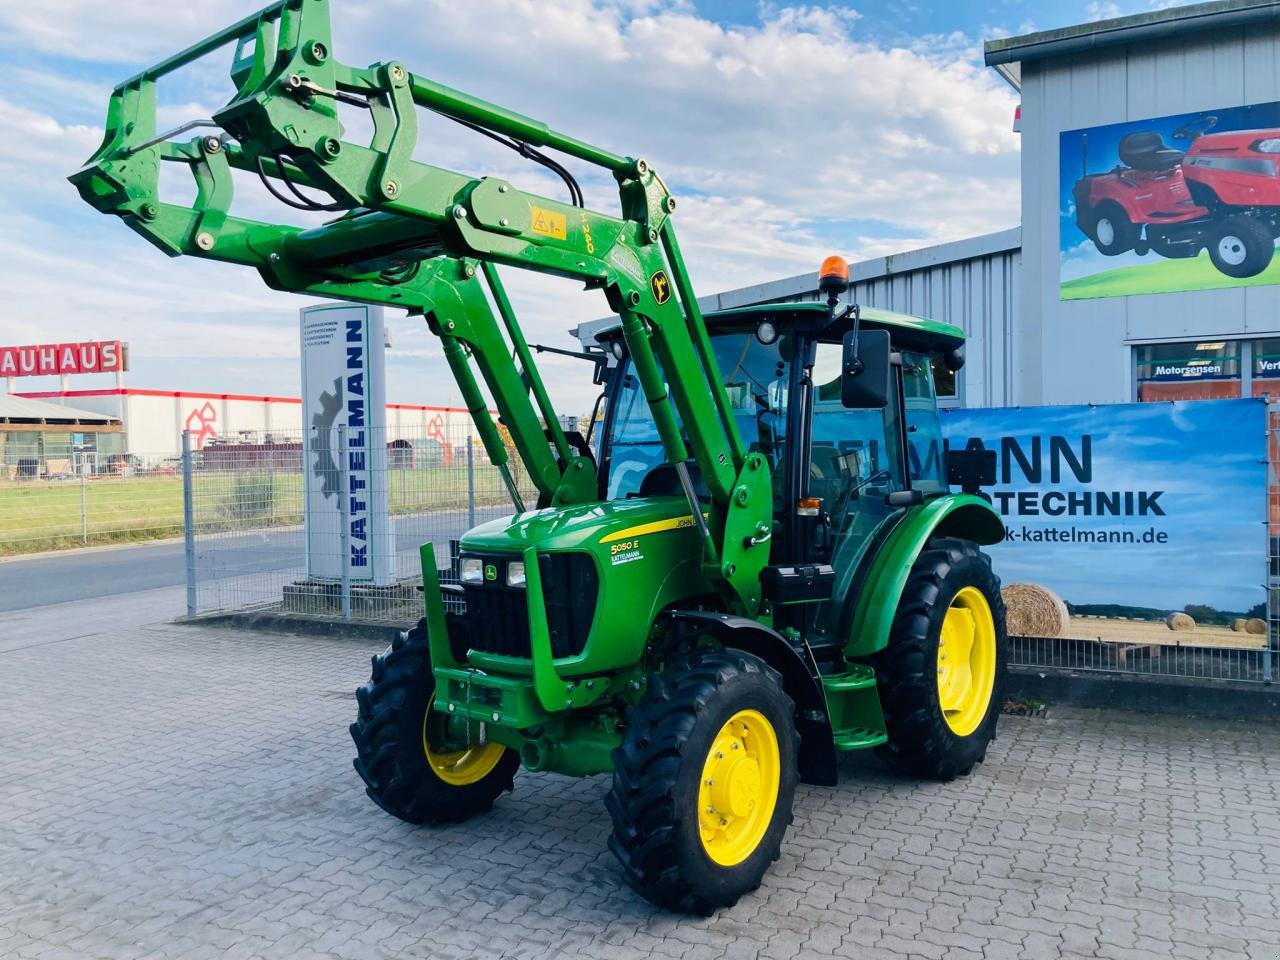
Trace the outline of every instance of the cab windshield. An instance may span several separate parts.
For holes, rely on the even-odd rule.
[[[752,332],[727,332],[711,337],[717,364],[725,378],[725,387],[738,429],[750,450],[765,455],[776,477],[779,473],[785,438],[790,361],[794,339],[783,336],[770,345],[761,344]],[[609,455],[607,499],[619,499],[638,493],[642,480],[652,469],[665,462],[664,450],[637,376],[630,372],[623,374],[607,440]]]
[[[902,487],[904,467],[901,463],[897,405],[893,401],[883,410],[849,410],[840,405],[841,344],[818,342],[815,350],[812,377],[815,387],[808,470],[810,491],[834,508],[859,491],[868,500]],[[737,426],[749,450],[767,458],[780,497],[785,453],[790,369],[796,342],[794,336],[784,336],[765,346],[750,332],[725,332],[710,338]],[[629,371],[622,376],[607,437],[601,438],[609,457],[607,499],[619,499],[638,494],[645,475],[665,461],[662,444],[638,379]],[[929,355],[905,350],[902,382],[906,416],[907,460],[905,468],[912,486],[930,495],[947,490],[942,460],[942,446]]]

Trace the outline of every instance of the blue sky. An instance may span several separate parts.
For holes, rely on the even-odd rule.
[[[829,252],[861,259],[1009,227],[1018,223],[1018,139],[1010,130],[1016,95],[980,61],[983,39],[1151,9],[1155,2],[872,2],[821,5],[723,0],[333,0],[336,56],[354,65],[399,57],[414,71],[502,103],[614,151],[649,157],[681,200],[676,226],[699,293],[810,271]],[[131,386],[268,394],[297,394],[297,297],[268,291],[252,272],[189,259],[166,260],[120,224],[87,208],[64,179],[97,144],[108,89],[117,81],[254,10],[257,0],[216,0],[162,7],[151,0],[46,0],[39,4],[0,4],[0,63],[8,81],[0,96],[0,289],[6,294],[0,344],[122,337],[132,344]],[[388,356],[388,399],[399,402],[457,402],[436,346],[417,319],[391,316],[394,345]],[[518,274],[507,280],[532,340],[567,345],[566,328],[606,312],[604,302],[562,282]],[[507,177],[528,189],[559,195],[559,187],[513,156],[440,122],[425,123],[418,158],[463,171]],[[227,97],[224,60],[210,58],[161,89],[161,127],[210,114]],[[590,407],[592,390],[573,361],[547,360],[557,405],[576,412]],[[285,219],[253,183],[237,184],[239,209],[263,219]],[[611,182],[577,165],[591,207],[617,209]],[[55,382],[32,380],[30,389],[53,389]],[[85,377],[76,387],[105,386]]]
[[[1029,452],[1031,437],[1061,436],[1079,453],[1083,434],[1092,435],[1092,478],[1081,484],[1064,466],[1062,483],[1049,484],[1047,466],[1041,484],[1030,484],[1015,465],[1009,484],[998,483],[992,490],[1043,494],[1047,491],[1162,491],[1156,501],[1166,515],[1128,518],[1006,516],[1006,523],[1013,528],[1043,529],[1132,530],[1141,533],[1152,527],[1169,535],[1166,545],[1120,546],[1068,543],[1006,542],[990,549],[1003,582],[1026,581],[1046,585],[1072,604],[1112,603],[1178,610],[1189,604],[1207,604],[1221,610],[1246,611],[1264,599],[1267,484],[1265,405],[1258,399],[1147,404],[946,411],[942,427],[952,446],[963,445],[972,437],[980,437],[988,448],[1000,449],[1000,437],[1013,436]]]

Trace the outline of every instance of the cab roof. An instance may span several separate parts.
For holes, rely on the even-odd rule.
[[[949,323],[864,305],[860,310],[861,326],[888,330],[895,345],[932,351],[950,349],[963,343],[966,339],[963,330]],[[712,330],[740,325],[751,325],[770,320],[783,332],[791,325],[822,324],[829,312],[824,302],[791,303],[755,305],[713,312],[704,317]],[[847,318],[834,333],[843,334],[852,324],[852,318]]]
[[[873,307],[860,307],[861,326],[888,330],[895,346],[932,352],[950,350],[964,343],[966,334],[959,327],[940,321]],[[830,312],[824,302],[799,302],[754,305],[706,313],[704,318],[711,332],[739,327],[753,327],[767,320],[773,323],[781,334],[796,326],[812,329],[821,328]],[[593,331],[597,340],[606,340],[618,335],[621,326],[619,321]],[[852,317],[845,319],[838,329],[829,332],[837,338],[852,326]]]

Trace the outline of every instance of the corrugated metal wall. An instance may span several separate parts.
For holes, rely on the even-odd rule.
[[[959,326],[968,334],[967,361],[959,385],[961,404],[972,407],[1001,406],[1019,403],[1015,370],[1020,304],[1019,280],[1021,256],[1017,229],[851,265],[853,303],[938,319]],[[745,288],[707,299],[707,309],[735,307],[754,303],[816,301],[816,274]]]
[[[1022,384],[1021,403],[1124,402],[1133,398],[1131,344],[1144,341],[1255,336],[1280,333],[1280,285],[1059,302],[1060,195],[1059,134],[1066,130],[1280,100],[1280,26],[1257,26],[1247,29],[1194,33],[1187,36],[1052,60],[1025,62],[1022,67],[1023,215],[1025,314],[1016,376]]]

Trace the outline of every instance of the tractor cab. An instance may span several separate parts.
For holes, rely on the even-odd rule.
[[[815,647],[839,647],[848,638],[847,601],[867,572],[866,558],[907,510],[950,491],[936,402],[936,380],[953,380],[963,361],[963,332],[948,324],[873,308],[835,312],[821,302],[750,306],[706,315],[710,339],[738,427],[750,451],[766,458],[771,472],[773,509],[766,583],[772,583],[776,625],[791,624]],[[605,415],[596,439],[601,498],[613,502],[681,492],[677,475],[666,460],[652,415],[616,327],[588,334],[589,346],[602,345],[617,361],[607,382]],[[885,402],[847,405],[841,391],[849,339],[855,333],[865,362],[876,349],[887,352]],[[686,466],[700,499],[707,498],[694,463]],[[801,584],[787,581],[787,570],[801,570]]]

